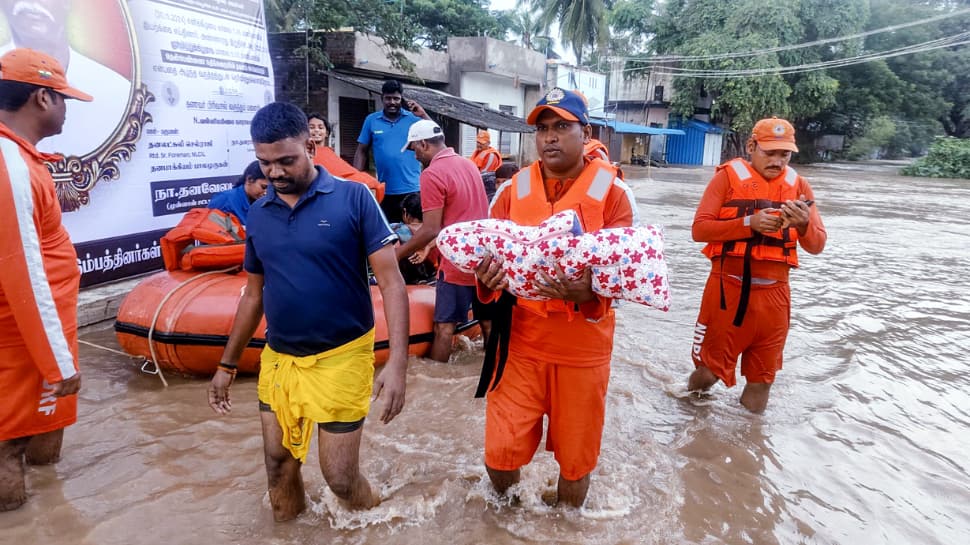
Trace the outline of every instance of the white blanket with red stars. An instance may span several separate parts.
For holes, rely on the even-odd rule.
[[[592,267],[592,288],[595,293],[607,297],[633,301],[666,311],[670,303],[667,267],[665,259],[662,227],[654,225],[605,229],[585,234],[574,211],[559,212],[537,226],[522,226],[507,220],[488,219],[457,223],[442,229],[437,238],[437,245],[442,255],[462,271],[472,273],[488,254],[501,265],[507,276],[510,293],[527,299],[544,300],[535,287],[542,281],[541,270],[552,277],[557,276],[553,265],[557,263],[568,279],[575,279],[582,276],[586,268]]]

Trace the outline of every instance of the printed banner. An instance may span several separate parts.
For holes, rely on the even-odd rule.
[[[254,158],[248,127],[254,112],[273,100],[273,74],[267,43],[262,0],[0,0],[0,54],[16,47],[30,47],[50,53],[65,66],[70,84],[94,97],[91,103],[69,100],[62,134],[41,140],[37,148],[65,156],[52,166],[66,226],[77,249],[83,285],[91,285],[162,267],[156,240],[191,207],[205,206],[214,194],[229,188]]]

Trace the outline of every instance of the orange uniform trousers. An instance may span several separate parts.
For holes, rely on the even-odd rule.
[[[776,372],[782,368],[783,352],[790,324],[790,294],[788,282],[778,281],[768,285],[753,284],[745,317],[741,327],[734,326],[733,322],[741,292],[741,281],[733,276],[714,273],[709,276],[702,299],[701,307],[695,328],[692,350],[692,356],[695,366],[705,366],[729,388],[736,384],[737,357],[741,355],[741,374],[751,383],[773,383]],[[722,277],[726,309],[720,309]]]
[[[495,470],[511,471],[529,463],[534,455],[542,438],[544,415],[549,419],[545,450],[554,452],[562,477],[568,480],[578,480],[590,473],[596,466],[600,450],[605,413],[605,402],[610,372],[609,362],[593,367],[576,367],[545,362],[523,354],[510,351],[502,379],[496,389],[488,394],[486,413],[486,439],[485,461],[487,466]]]

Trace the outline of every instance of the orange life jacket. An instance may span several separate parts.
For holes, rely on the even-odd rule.
[[[723,203],[719,212],[719,219],[732,219],[751,215],[765,208],[779,208],[785,201],[798,199],[799,174],[791,167],[787,167],[779,180],[770,183],[754,170],[748,162],[738,158],[719,166],[716,170],[726,170],[731,190],[731,199]],[[708,243],[702,251],[710,258],[720,257],[722,270],[725,256],[741,257],[744,261],[740,298],[733,323],[737,328],[742,325],[750,296],[752,279],[751,260],[765,260],[785,263],[792,267],[798,267],[797,252],[798,233],[796,228],[789,227],[774,233],[754,233],[749,239],[732,241]],[[721,294],[720,309],[726,309],[722,277],[720,286]]]
[[[585,232],[600,230],[605,225],[605,211],[604,202],[616,179],[616,169],[606,162],[598,159],[588,163],[580,175],[555,204],[548,202],[539,161],[520,171],[512,177],[509,214],[510,219],[517,224],[535,226],[556,213],[571,209],[576,211]],[[520,298],[516,304],[543,316],[551,312],[572,312],[564,300],[535,301]]]
[[[492,156],[493,160],[487,171],[488,172],[495,172],[502,164],[502,158],[498,151],[492,147],[488,147],[483,150],[476,149],[472,154],[471,159],[480,171],[484,170],[488,162],[489,157]]]
[[[591,138],[589,142],[584,147],[584,155],[592,159],[600,159],[609,161],[609,151],[605,145],[599,140]],[[599,153],[601,150],[602,154]]]
[[[187,212],[180,222],[160,239],[164,263],[167,270],[199,270],[224,268],[243,264],[246,233],[238,218],[233,215],[216,209],[196,208]]]
[[[368,187],[372,192],[379,203],[383,200],[385,192],[385,184],[379,181],[368,173],[359,171],[336,154],[334,150],[326,146],[318,145],[314,157],[314,163],[322,167],[332,175],[336,177],[360,183]]]
[[[717,167],[717,170],[726,170],[732,191],[730,200],[723,203],[719,213],[719,219],[729,219],[748,216],[766,208],[779,208],[785,201],[798,199],[799,174],[788,166],[779,181],[770,183],[754,170],[747,161],[738,158]],[[755,234],[750,239],[734,241],[708,243],[702,251],[709,258],[725,255],[744,258],[750,249],[750,259],[784,262],[793,267],[799,266],[796,251],[798,235],[797,229],[790,227],[774,233]]]

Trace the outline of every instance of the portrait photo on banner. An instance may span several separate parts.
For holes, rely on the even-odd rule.
[[[26,47],[42,51],[57,59],[65,68],[68,81],[75,87],[93,96],[94,100],[90,103],[74,100],[67,101],[66,120],[61,134],[43,140],[38,147],[41,151],[79,157],[96,155],[99,149],[110,147],[113,136],[121,137],[120,130],[131,108],[138,71],[133,29],[124,0],[0,0],[0,55],[18,47]]]

